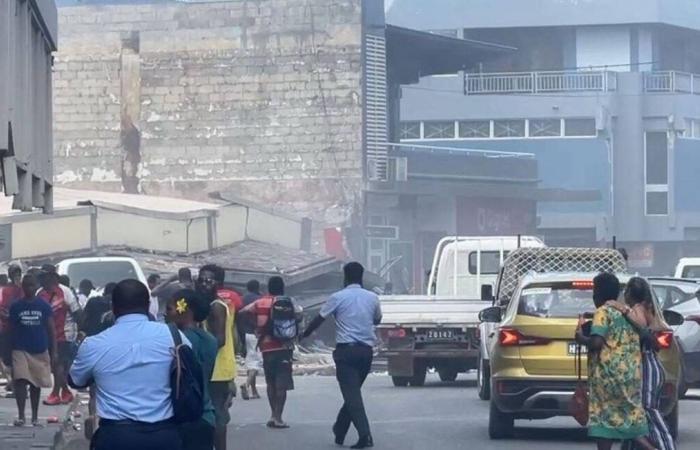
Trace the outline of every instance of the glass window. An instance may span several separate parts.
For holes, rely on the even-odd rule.
[[[455,122],[451,121],[442,121],[438,122],[424,122],[424,139],[451,139],[455,138]]]
[[[485,251],[481,253],[481,274],[498,274],[501,266],[500,257],[500,252],[496,251]],[[469,255],[469,270],[470,274],[477,274],[477,252],[471,252]],[[509,252],[503,252],[503,261],[507,258]]]
[[[490,120],[476,120],[474,121],[463,121],[459,122],[459,138],[490,138]]]
[[[400,122],[400,140],[411,139],[420,139],[420,122]]]
[[[646,211],[647,215],[668,215],[668,192],[646,192]]]
[[[685,266],[682,273],[683,278],[696,278],[700,279],[700,266]]]
[[[103,261],[101,262],[79,262],[71,263],[68,267],[67,275],[69,276],[74,287],[82,280],[86,279],[91,280],[96,287],[102,287],[111,282],[117,283],[122,280],[127,279],[137,279],[138,275],[134,266],[131,262],[125,261]]]
[[[575,318],[582,314],[595,312],[595,306],[592,299],[592,290],[582,290],[565,288],[547,287],[536,287],[523,289],[518,307],[518,314],[522,315],[538,317],[567,318]]]
[[[588,119],[565,119],[565,136],[574,137],[591,136],[595,136],[597,135],[595,123],[595,119],[592,118]]]
[[[696,119],[692,120],[692,132],[691,136],[694,138],[700,138],[700,120]]]
[[[561,136],[561,119],[531,119],[529,122],[529,136],[534,137],[556,137]]]
[[[646,132],[646,184],[651,185],[664,185],[668,184],[668,159],[667,136],[667,132]]]
[[[525,120],[494,120],[494,137],[500,137],[498,138],[509,137],[525,137]]]

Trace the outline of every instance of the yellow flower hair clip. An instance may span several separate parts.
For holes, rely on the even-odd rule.
[[[180,299],[176,302],[176,310],[179,314],[183,314],[187,311],[188,307],[186,300],[184,298]]]

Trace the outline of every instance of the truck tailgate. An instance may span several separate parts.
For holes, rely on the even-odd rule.
[[[381,326],[408,325],[447,325],[474,326],[479,324],[478,313],[490,304],[479,300],[471,300],[449,297],[419,296],[380,296],[383,317]]]

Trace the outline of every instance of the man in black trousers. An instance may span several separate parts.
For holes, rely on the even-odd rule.
[[[322,308],[318,316],[313,319],[303,334],[304,339],[309,336],[330,316],[334,317],[336,324],[336,348],[333,355],[336,366],[336,375],[344,401],[333,428],[336,444],[342,445],[351,423],[355,426],[359,436],[358,442],[350,448],[357,449],[373,447],[373,441],[361,394],[361,388],[370,371],[376,339],[373,326],[380,324],[382,316],[379,300],[376,294],[361,287],[364,269],[358,262],[351,262],[344,266],[345,288],[331,296]]]

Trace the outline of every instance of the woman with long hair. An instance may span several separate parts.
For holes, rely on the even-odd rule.
[[[639,277],[633,277],[627,284],[624,295],[625,304],[616,301],[607,303],[624,314],[638,331],[640,335],[642,358],[642,401],[649,427],[649,439],[658,450],[675,450],[676,446],[668,426],[659,410],[663,386],[665,382],[665,372],[658,355],[658,347],[653,337],[655,332],[668,329],[657,314],[653,304],[654,300],[650,286],[647,281]],[[633,443],[629,443],[624,447],[629,448],[633,447]]]

